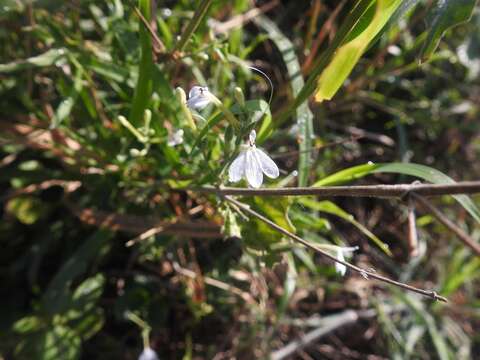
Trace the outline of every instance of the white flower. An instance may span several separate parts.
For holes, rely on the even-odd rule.
[[[154,350],[149,347],[146,347],[140,355],[138,359],[139,360],[159,360],[158,356]]]
[[[170,146],[175,146],[183,143],[184,137],[183,139],[184,134],[184,130],[182,129],[176,130],[173,134],[169,135],[167,143]]]
[[[359,249],[357,248],[359,247],[342,247],[338,246],[336,249],[336,258],[341,261],[345,261],[345,257],[344,254],[347,253],[351,253]],[[345,275],[347,269],[345,265],[335,262],[335,266],[336,272],[343,276]]]
[[[208,87],[195,86],[190,89],[187,102],[187,106],[191,109],[197,110],[201,110],[207,106],[211,101],[210,93]]]
[[[272,159],[264,152],[255,146],[256,133],[253,129],[249,136],[249,144],[242,150],[238,156],[232,163],[229,169],[229,182],[238,182],[244,177],[252,188],[259,188],[263,182],[263,173],[270,178],[277,178],[279,175],[279,169]]]

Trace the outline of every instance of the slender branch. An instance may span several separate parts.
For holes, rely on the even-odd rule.
[[[428,297],[434,300],[438,300],[443,302],[447,302],[447,299],[433,291],[420,289],[394,280],[380,275],[372,271],[363,269],[347,262],[338,259],[334,256],[314,245],[308,242],[302,238],[288,231],[262,215],[251,209],[249,206],[242,203],[229,196],[223,196],[226,200],[232,203],[242,210],[257,218],[275,230],[287,236],[296,242],[301,244],[310,249],[311,249],[335,262],[339,263],[354,271],[359,273],[366,278],[373,278],[383,282],[391,284],[409,291],[415,292]]]
[[[254,18],[274,8],[279,4],[279,0],[273,0],[259,7],[255,7],[251,9],[244,13],[235,16],[228,20],[229,21],[214,23],[212,30],[217,34],[226,33],[249,22]]]
[[[424,184],[420,183],[389,185],[371,185],[349,186],[309,187],[305,187],[265,188],[256,189],[246,188],[223,187],[219,188],[209,187],[201,187],[181,190],[190,190],[198,192],[215,194],[223,196],[227,195],[250,196],[307,196],[312,195],[326,197],[334,197],[338,196],[351,197],[369,197],[392,198],[404,198],[407,194],[412,193],[424,196],[431,196],[480,193],[480,181],[471,181],[467,182],[463,182],[444,184]]]
[[[164,52],[166,51],[166,47],[165,46],[158,36],[155,31],[137,7],[134,7],[133,9],[135,13],[140,19],[144,25],[150,33],[160,52]]]
[[[447,228],[451,231],[468,247],[478,256],[480,256],[480,244],[473,239],[459,227],[451,221],[437,208],[427,200],[423,197],[413,193],[413,197],[420,203],[441,223]]]

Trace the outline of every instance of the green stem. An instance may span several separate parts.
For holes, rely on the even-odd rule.
[[[203,0],[195,12],[193,17],[185,30],[182,35],[180,40],[175,47],[173,52],[178,51],[182,51],[186,44],[201,22],[205,16],[209,8],[213,1],[214,0]]]
[[[141,48],[141,57],[138,70],[138,80],[136,86],[129,117],[130,121],[137,127],[140,123],[153,91],[153,62],[151,37],[148,31],[144,26],[140,26],[139,33]],[[146,20],[150,22],[151,16],[151,0],[139,0],[138,4],[141,13]]]

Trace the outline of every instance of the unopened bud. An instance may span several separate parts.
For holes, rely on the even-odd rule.
[[[185,104],[187,100],[185,91],[181,87],[177,87],[175,90],[175,94],[178,100],[183,104]]]
[[[235,87],[234,91],[234,95],[236,100],[240,105],[240,106],[244,107],[245,105],[245,99],[243,91],[240,87]]]

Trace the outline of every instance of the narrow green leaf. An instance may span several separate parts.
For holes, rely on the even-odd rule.
[[[182,51],[185,46],[190,38],[193,34],[207,13],[209,8],[214,0],[203,0],[198,6],[195,12],[193,17],[189,23],[187,27],[183,33],[179,41],[175,47],[175,51]]]
[[[139,29],[139,35],[141,47],[141,57],[138,70],[138,79],[129,116],[129,120],[133,125],[137,126],[142,122],[143,115],[152,94],[153,88],[153,62],[151,37],[147,29],[142,24]],[[151,4],[150,0],[139,0],[139,9],[147,21],[149,21],[151,17]]]
[[[376,7],[373,3],[358,21],[343,44],[337,49],[331,61],[319,77],[315,97],[316,101],[330,100],[335,94],[349,75],[362,55],[367,49],[372,40],[377,36],[400,4],[402,0],[376,0]]]
[[[438,329],[434,317],[430,313],[420,301],[409,294],[404,294],[396,289],[394,290],[404,303],[415,313],[417,317],[427,328],[433,343],[439,359],[443,360],[447,360],[451,359],[451,352],[444,338]]]
[[[299,200],[301,204],[313,210],[314,210],[330,214],[338,217],[350,223],[354,226],[377,245],[383,251],[390,256],[392,255],[387,245],[363,225],[357,221],[355,219],[353,216],[342,209],[334,203],[330,201],[321,201],[319,202],[310,198],[303,198]]]
[[[436,7],[431,18],[430,17],[428,34],[423,46],[421,53],[421,60],[424,61],[430,57],[434,52],[445,32],[450,28],[467,21],[471,18],[475,6],[476,0],[437,0]]]
[[[290,84],[293,96],[297,97],[304,86],[304,80],[302,76],[301,69],[298,59],[295,53],[295,48],[291,42],[270,19],[264,16],[261,16],[255,19],[256,24],[266,31],[271,39],[275,44],[279,50],[285,63],[290,80]],[[308,102],[304,101],[298,107],[296,113],[298,129],[299,147],[298,184],[300,186],[306,186],[307,184],[311,161],[311,155],[313,127],[312,121],[313,115],[308,106]],[[263,138],[265,134],[271,131],[272,127],[262,127],[258,137]]]
[[[420,178],[429,182],[439,184],[452,183],[456,182],[452,178],[433,168],[424,165],[412,163],[391,163],[375,164],[371,163],[357,166],[342,170],[316,182],[313,186],[328,186],[335,185],[352,181],[373,173],[394,173],[408,175]],[[469,213],[472,217],[480,223],[480,211],[471,198],[466,195],[452,195]]]
[[[24,70],[29,68],[40,67],[45,67],[50,66],[54,64],[61,59],[65,57],[67,53],[65,49],[59,48],[61,49],[51,49],[42,54],[27,59],[14,61],[6,64],[0,64],[0,73],[9,73]]]
[[[74,81],[74,83],[67,97],[62,100],[57,108],[50,127],[53,129],[59,126],[70,114],[83,87],[83,71],[78,69]]]

